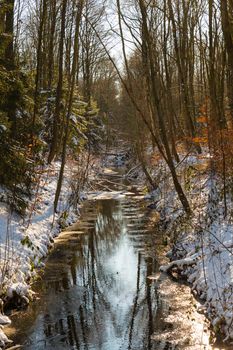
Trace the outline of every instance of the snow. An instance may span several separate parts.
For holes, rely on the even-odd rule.
[[[62,191],[58,207],[58,212],[55,216],[53,205],[58,175],[61,163],[57,162],[44,169],[40,169],[41,175],[39,178],[40,183],[38,187],[39,191],[35,185],[34,197],[28,209],[26,217],[22,218],[15,213],[11,214],[6,203],[0,203],[0,262],[1,274],[0,279],[1,287],[1,295],[4,301],[6,301],[16,296],[20,298],[22,302],[27,304],[33,297],[34,294],[30,287],[30,281],[36,274],[35,268],[44,266],[42,259],[48,254],[55,236],[61,231],[60,224],[61,220],[63,225],[68,225],[76,221],[78,216],[78,211],[74,211],[69,205],[69,197],[71,193],[71,184],[75,166],[71,164],[66,165]],[[9,341],[0,328],[0,347],[6,345]],[[0,315],[0,325],[9,323],[11,321],[4,315]],[[2,197],[5,190],[1,189]]]
[[[77,119],[75,115],[73,114],[71,114],[70,119],[75,125],[77,123]]]
[[[113,199],[118,200],[126,197],[126,195],[129,195],[124,191],[98,191],[94,192],[89,192],[88,195],[88,199],[91,200],[102,200]]]
[[[210,157],[206,152],[201,157],[195,156],[188,156],[178,168],[178,175],[187,195],[192,208],[192,214],[191,218],[186,218],[173,187],[172,182],[164,162],[160,161],[153,175],[159,185],[158,189],[146,195],[145,200],[152,204],[150,208],[156,208],[160,216],[160,225],[166,237],[178,237],[172,250],[167,255],[172,261],[168,264],[160,268],[162,273],[170,272],[174,269],[190,283],[193,293],[203,300],[205,313],[211,322],[215,331],[224,334],[225,340],[233,340],[233,224],[230,212],[232,205],[231,199],[227,198],[228,215],[224,215],[224,205],[222,197],[222,181],[209,170],[208,164]]]
[[[233,340],[233,224],[230,214],[224,218],[224,213],[222,199],[218,197],[221,192],[221,181],[208,171],[209,154],[206,152],[201,158],[196,156],[188,156],[177,168],[180,180],[191,204],[192,210],[192,215],[188,220],[185,216],[173,187],[169,172],[163,161],[159,161],[151,172],[153,177],[159,185],[157,189],[144,196],[147,203],[153,204],[159,214],[159,221],[164,234],[169,238],[179,236],[171,252],[167,254],[172,261],[165,266],[161,266],[161,273],[171,272],[173,268],[178,269],[180,274],[186,277],[191,286],[193,293],[199,296],[205,302],[201,308],[210,320],[215,330],[223,333],[226,340]],[[30,280],[36,275],[35,267],[43,267],[43,259],[48,253],[54,238],[60,231],[59,223],[65,219],[65,224],[70,224],[77,220],[78,212],[74,213],[69,207],[69,194],[71,190],[71,182],[74,166],[67,164],[65,171],[65,178],[58,208],[59,212],[54,217],[53,208],[53,203],[60,163],[58,162],[45,169],[41,177],[41,184],[39,193],[35,193],[35,199],[28,211],[27,216],[23,219],[15,214],[10,215],[6,204],[0,202],[0,259],[2,294],[7,298],[11,298],[15,295],[21,296],[26,303],[34,296],[30,286]],[[88,194],[88,199],[92,200],[113,198],[117,199],[125,197],[126,193],[122,191],[93,191]],[[9,341],[0,328],[0,348]],[[106,169],[103,173],[112,175],[112,170]],[[145,183],[145,178],[139,174],[139,180]],[[1,319],[7,321],[4,315],[0,315],[0,325]],[[232,205],[228,198],[228,208]],[[156,280],[158,276],[149,276]],[[81,197],[86,200],[84,192]],[[3,190],[0,196],[4,196]]]
[[[174,267],[178,267],[179,269],[183,269],[184,266],[190,266],[195,265],[199,257],[199,254],[195,254],[190,257],[186,257],[186,258],[173,261],[170,264],[163,266],[160,267],[160,271],[163,272],[167,272],[173,268]]]
[[[4,132],[8,129],[7,128],[5,125],[1,124],[0,127],[0,132]]]
[[[11,320],[9,319],[10,318],[2,314],[0,314],[0,325],[7,325],[11,323]]]
[[[8,339],[8,338],[4,333],[2,329],[0,329],[0,347],[3,347],[10,343],[12,343],[12,341]]]

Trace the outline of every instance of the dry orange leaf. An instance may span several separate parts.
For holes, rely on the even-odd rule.
[[[193,140],[192,141],[196,143],[206,143],[208,141],[207,137],[195,137],[191,139]]]
[[[198,122],[201,123],[207,123],[207,117],[205,116],[199,116],[197,119]]]

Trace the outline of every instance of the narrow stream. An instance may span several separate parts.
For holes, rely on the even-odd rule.
[[[111,198],[107,199],[89,200],[83,206],[80,220],[74,225],[60,235],[47,261],[45,271],[41,279],[34,287],[40,298],[34,302],[24,311],[17,312],[13,318],[12,324],[7,331],[8,336],[17,344],[21,344],[23,349],[40,350],[48,349],[113,350],[138,350],[173,349],[168,342],[158,339],[152,340],[153,333],[162,334],[166,328],[161,320],[161,314],[167,312],[168,305],[159,299],[157,282],[147,277],[158,273],[158,263],[153,254],[148,253],[154,245],[154,233],[146,227],[148,212],[139,196],[129,194],[119,199]],[[191,349],[208,349],[202,346]]]
[[[148,257],[144,254],[145,248],[152,243],[151,233],[144,230],[145,215],[136,198],[126,197],[120,200],[109,199],[105,200],[88,201],[83,207],[81,220],[72,227],[58,239],[47,263],[43,279],[36,288],[40,296],[40,300],[33,302],[25,312],[18,313],[13,319],[13,325],[11,337],[15,343],[23,344],[23,349],[41,350],[46,349],[93,349],[97,350],[144,349],[159,349],[151,339],[155,326],[155,319],[157,304],[157,296],[155,284],[146,277],[157,271],[158,267],[155,259]]]

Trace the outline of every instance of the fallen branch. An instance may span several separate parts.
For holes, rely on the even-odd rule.
[[[130,173],[134,171],[141,166],[141,164],[137,164],[137,165],[130,169],[125,176],[127,178],[130,174]]]
[[[183,259],[173,261],[170,263],[166,265],[162,265],[160,268],[160,271],[165,273],[169,273],[173,268],[177,268],[182,269],[185,267],[183,266],[190,266],[195,265],[198,259],[199,259],[199,255],[200,254],[196,253],[191,256]]]

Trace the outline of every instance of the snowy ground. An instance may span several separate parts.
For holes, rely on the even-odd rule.
[[[145,197],[150,205],[159,212],[161,227],[168,241],[176,240],[176,243],[169,255],[171,263],[160,268],[164,272],[170,272],[174,270],[187,278],[192,286],[193,292],[203,299],[204,303],[202,310],[210,319],[215,330],[223,333],[226,339],[233,340],[233,226],[230,212],[224,217],[221,193],[221,183],[209,170],[209,154],[200,157],[192,156],[186,157],[177,167],[181,183],[187,194],[192,207],[192,217],[187,220],[185,217],[177,196],[174,191],[169,172],[164,162],[156,160],[156,165],[152,164],[152,169],[156,169],[152,175],[160,186],[156,190]],[[32,203],[24,220],[15,214],[10,216],[6,205],[0,202],[0,251],[1,289],[4,302],[11,298],[19,297],[20,302],[27,302],[34,295],[30,288],[30,283],[36,275],[35,267],[43,267],[43,258],[47,255],[55,237],[61,229],[61,225],[71,223],[77,219],[78,212],[70,210],[68,202],[74,170],[73,164],[67,165],[64,184],[59,205],[59,212],[54,218],[53,209],[53,203],[60,163],[55,163],[42,174],[39,193],[35,193],[35,199]],[[8,341],[0,328],[0,348]],[[0,324],[6,324],[11,321],[0,313]],[[146,181],[139,171],[139,179],[142,185]],[[138,174],[138,167],[134,167],[130,173]],[[230,200],[227,206],[231,207]]]
[[[0,202],[0,273],[1,293],[0,306],[13,298],[14,302],[22,304],[26,303],[33,297],[33,293],[30,288],[30,283],[36,276],[36,268],[44,266],[43,259],[48,253],[52,245],[54,237],[57,236],[62,227],[70,224],[77,220],[78,210],[74,210],[69,204],[69,199],[71,194],[72,180],[74,176],[75,170],[74,164],[68,164],[65,169],[65,173],[63,185],[58,208],[58,212],[55,216],[53,205],[60,163],[58,162],[43,170],[39,180],[39,186],[35,190],[34,197],[24,219],[14,213],[9,215],[9,209],[6,204]],[[0,328],[0,348],[9,341]],[[0,313],[0,322],[1,328],[10,321],[8,318]]]
[[[194,293],[204,301],[203,311],[210,320],[216,332],[222,333],[226,340],[233,341],[233,224],[230,210],[225,217],[223,207],[222,182],[209,171],[209,155],[205,154],[200,157],[189,156],[177,168],[181,181],[192,207],[192,215],[190,219],[185,218],[176,194],[173,189],[172,182],[164,162],[160,161],[153,175],[157,178],[159,185],[158,189],[146,197],[152,207],[160,213],[160,223],[168,241],[177,241],[168,255],[171,260],[170,264],[161,267],[162,272],[175,272],[185,277],[191,285]],[[228,198],[228,208],[232,208],[232,200]]]

